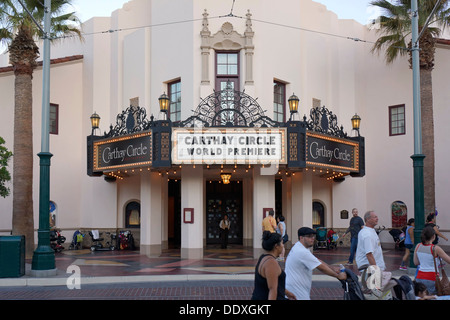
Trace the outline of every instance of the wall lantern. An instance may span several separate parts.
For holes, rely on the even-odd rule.
[[[356,113],[351,119],[352,125],[353,130],[356,130],[358,132],[358,136],[359,136],[359,132],[361,119]]]
[[[91,135],[93,135],[94,131],[94,130],[99,128],[100,118],[100,117],[95,111],[94,114],[90,115],[92,116],[90,117],[92,130]]]
[[[221,173],[220,175],[222,179],[224,185],[225,184],[229,184],[230,182],[231,177],[231,173]]]
[[[297,113],[298,111],[299,99],[294,93],[293,96],[292,94],[288,100],[290,112],[291,114],[293,113]]]
[[[170,100],[168,96],[164,93],[159,97],[160,112],[167,112],[170,104]]]

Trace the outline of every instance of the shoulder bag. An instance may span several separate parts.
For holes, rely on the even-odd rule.
[[[446,274],[445,270],[441,267],[441,268],[442,280],[440,277],[436,263],[436,261],[435,257],[437,257],[435,252],[435,248],[433,245],[433,259],[435,268],[436,276],[435,284],[438,297],[439,296],[450,295],[450,282]],[[440,257],[439,258],[441,262],[441,266],[442,266],[442,261]]]

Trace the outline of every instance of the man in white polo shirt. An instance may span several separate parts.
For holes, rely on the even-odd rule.
[[[286,260],[285,270],[286,276],[286,290],[288,290],[295,295],[297,300],[310,300],[310,294],[312,283],[312,275],[315,268],[328,275],[336,278],[340,280],[346,280],[346,272],[335,272],[329,265],[315,257],[310,250],[314,244],[316,232],[312,229],[307,227],[303,227],[298,230],[298,235],[299,241],[292,247]]]
[[[364,216],[365,225],[359,233],[358,238],[358,244],[355,258],[358,268],[360,268],[365,265],[377,265],[383,272],[385,269],[385,264],[380,240],[374,228],[378,223],[378,218],[374,211],[367,211]]]

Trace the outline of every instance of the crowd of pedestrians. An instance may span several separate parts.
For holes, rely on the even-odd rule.
[[[266,251],[259,259],[255,268],[255,285],[252,299],[257,300],[275,299],[280,300],[309,300],[312,284],[313,271],[317,269],[324,274],[342,281],[347,278],[347,273],[340,267],[329,265],[315,256],[312,249],[316,240],[316,230],[308,227],[300,227],[297,232],[297,236],[286,258],[284,256],[285,251],[284,244],[287,240],[285,220],[282,216],[276,220],[272,210],[264,219],[262,225],[263,238],[262,247]],[[416,245],[414,251],[414,263],[417,267],[414,285],[417,300],[434,299],[446,299],[446,297],[438,297],[435,285],[436,274],[434,264],[434,259],[440,258],[439,263],[450,263],[450,258],[440,246],[436,245],[436,239],[439,235],[442,239],[449,240],[437,230],[434,213],[427,217],[428,224],[423,228],[421,243]],[[358,216],[358,210],[354,207],[348,228],[343,235],[351,233],[350,246],[350,253],[347,264],[351,264],[355,261],[358,269],[362,270],[369,266],[376,267],[383,273],[386,269],[380,238],[375,228],[378,224],[378,215],[373,211],[367,211],[362,218]],[[414,246],[414,219],[409,219],[405,231],[405,252],[400,269],[404,270],[409,262],[410,251]],[[278,262],[286,260],[284,271],[280,266]]]

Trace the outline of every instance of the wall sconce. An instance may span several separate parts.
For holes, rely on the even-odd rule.
[[[292,121],[293,119],[294,114],[296,114],[298,113],[299,99],[295,94],[292,94],[288,100],[289,108],[290,112],[290,116],[289,121]]]
[[[356,130],[358,134],[359,137],[360,133],[359,131],[360,129],[361,118],[356,114],[351,118],[352,126],[353,130]]]
[[[95,112],[94,111],[94,115],[93,113],[90,118],[91,122],[92,131],[91,134],[92,136],[94,134],[94,130],[99,128],[100,119],[101,119],[99,115]]]
[[[158,98],[161,112],[165,112],[167,113],[170,103],[170,100],[168,96],[164,93]]]
[[[230,182],[231,177],[231,173],[221,173],[220,175],[222,179],[224,185],[225,184],[229,184]]]
[[[298,111],[299,99],[294,93],[293,96],[292,94],[288,100],[289,107],[290,111],[290,113],[297,113]]]

